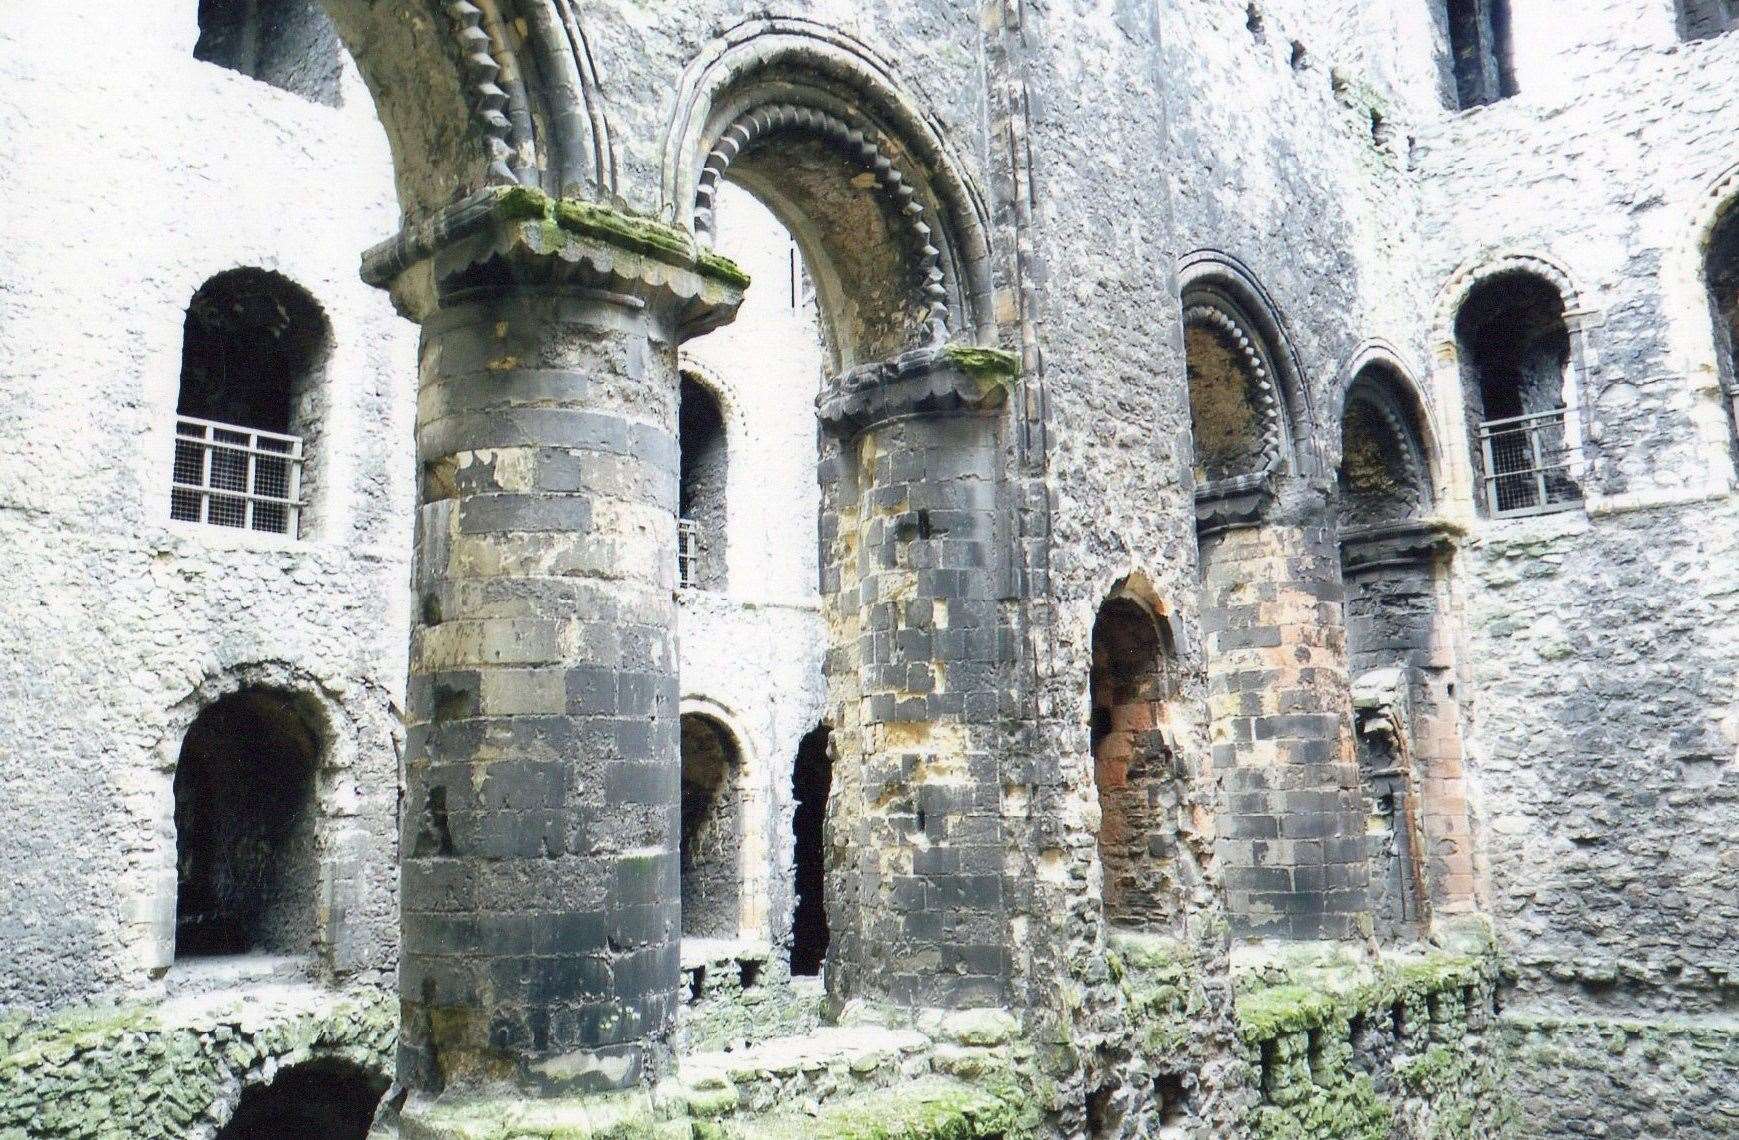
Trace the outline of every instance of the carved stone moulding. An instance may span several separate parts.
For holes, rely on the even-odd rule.
[[[952,344],[909,350],[892,359],[859,366],[828,380],[818,398],[818,415],[823,426],[840,438],[849,438],[887,422],[904,417],[982,414],[994,412],[1005,404],[1017,371],[1014,354],[1001,350]]]
[[[615,294],[630,305],[650,305],[670,315],[682,338],[700,335],[732,320],[750,280],[730,259],[700,247],[686,229],[595,203],[554,198],[529,187],[493,187],[471,196],[363,254],[362,278],[370,284],[391,289],[395,302],[407,315],[419,320],[439,306],[494,292],[578,290]]]
[[[1270,469],[1250,474],[1217,480],[1199,487],[1194,495],[1198,534],[1205,536],[1233,529],[1261,525],[1276,497],[1274,470]]]
[[[1444,521],[1431,519],[1409,519],[1348,530],[1341,535],[1343,574],[1348,575],[1401,566],[1426,566],[1453,551],[1460,531]]]

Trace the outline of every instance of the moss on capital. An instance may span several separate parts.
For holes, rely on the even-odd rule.
[[[1007,382],[1019,376],[1019,360],[1015,353],[1005,349],[957,344],[948,344],[943,349],[943,353],[952,363],[970,375],[981,380]]]
[[[518,186],[505,188],[497,196],[496,207],[504,221],[542,224],[547,240],[554,244],[566,233],[612,244],[698,273],[739,289],[747,289],[751,278],[728,257],[699,247],[690,233],[681,227],[598,203],[572,198],[555,198],[534,187]]]

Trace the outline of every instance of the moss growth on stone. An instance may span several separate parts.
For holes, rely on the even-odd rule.
[[[817,1116],[784,1114],[725,1122],[722,1134],[735,1140],[964,1140],[1023,1137],[1031,1134],[1018,1107],[988,1091],[946,1079],[928,1078],[905,1085],[846,1098],[823,1108]]]
[[[679,227],[597,203],[576,199],[554,198],[535,188],[515,185],[498,193],[496,209],[507,222],[539,223],[545,245],[559,245],[567,233],[611,244],[681,268],[690,268],[705,276],[745,290],[751,282],[749,276],[727,256],[699,248],[690,233]]]
[[[1336,1017],[1341,1005],[1336,996],[1320,990],[1290,984],[1272,987],[1236,998],[1236,1009],[1240,1035],[1249,1041],[1271,1040],[1276,1037],[1320,1027]]]
[[[945,357],[968,374],[982,381],[991,381],[1007,384],[1019,375],[1019,360],[1015,353],[1004,349],[956,344],[949,344],[942,349]]]
[[[663,1140],[690,1137],[694,1131],[686,1116],[669,1120],[645,1091],[635,1091],[568,1098],[475,1099],[434,1105],[414,1116],[414,1131],[446,1140]]]

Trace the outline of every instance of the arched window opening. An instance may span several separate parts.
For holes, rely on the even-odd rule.
[[[1485,510],[1493,516],[1526,515],[1573,508],[1582,501],[1572,431],[1566,415],[1566,378],[1571,348],[1562,295],[1548,281],[1529,273],[1511,270],[1476,284],[1462,305],[1455,323],[1474,462]]]
[[[681,455],[679,503],[679,584],[685,588],[721,590],[727,586],[726,552],[728,449],[724,417],[717,399],[709,389],[686,374],[680,383],[679,437]]]
[[[793,912],[790,967],[793,976],[812,976],[820,973],[830,939],[825,906],[825,857],[824,834],[828,798],[831,788],[832,760],[828,727],[820,725],[804,736],[799,746],[792,777],[795,905]]]
[[[325,315],[306,292],[278,274],[246,267],[214,276],[197,291],[186,312],[170,514],[173,519],[296,536],[303,507],[316,483],[317,466],[307,460],[314,453],[330,334]]]
[[[740,753],[728,730],[713,719],[695,713],[681,716],[681,825],[680,848],[682,928],[685,937],[734,938],[739,935],[741,914],[739,854],[742,844],[743,813],[740,792]]]
[[[309,950],[314,940],[318,877],[317,832],[314,786],[321,744],[313,718],[293,695],[266,689],[245,689],[216,701],[201,712],[185,736],[174,780],[177,869],[176,958],[247,953],[297,953]]]
[[[1739,439],[1739,208],[1729,208],[1714,229],[1708,248],[1705,265],[1705,278],[1709,291],[1717,345],[1719,372],[1728,404],[1731,425]]]
[[[1185,303],[1186,358],[1196,481],[1203,485],[1266,471],[1277,448],[1277,404],[1271,373],[1258,348],[1231,314],[1216,306]]]
[[[366,1140],[377,1107],[389,1084],[385,1077],[339,1060],[317,1060],[281,1069],[270,1082],[247,1087],[232,1117],[217,1135],[218,1140]]]
[[[1178,875],[1179,813],[1185,806],[1166,704],[1176,696],[1172,653],[1158,622],[1138,601],[1116,596],[1102,605],[1092,630],[1091,743],[1101,818],[1099,849],[1104,871],[1104,908],[1108,920],[1121,925],[1170,930],[1181,920],[1184,886]]]
[[[1445,12],[1447,21],[1455,101],[1453,109],[1464,110],[1496,102],[1517,93],[1514,71],[1509,0],[1447,0]]]
[[[200,33],[194,49],[194,58],[230,69],[316,103],[339,106],[343,50],[336,29],[316,0],[200,0],[198,11]]]
[[[1739,0],[1678,0],[1678,29],[1681,40],[1690,41],[1714,37],[1739,26]]]

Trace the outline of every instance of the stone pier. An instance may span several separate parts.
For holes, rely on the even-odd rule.
[[[727,261],[696,255],[681,232],[593,207],[515,190],[484,195],[383,254],[408,263],[397,279],[425,292],[411,299],[423,325],[417,442],[421,481],[403,829],[400,1084],[411,1095],[406,1117],[493,1095],[573,1096],[645,1087],[668,1069],[680,971],[679,734],[674,595],[678,466],[676,348],[683,339],[730,319],[746,282]]]

